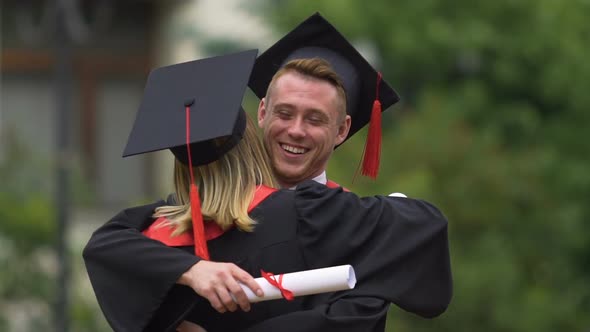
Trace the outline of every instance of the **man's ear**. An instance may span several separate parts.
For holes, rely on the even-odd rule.
[[[263,97],[260,102],[259,105],[257,115],[258,124],[260,128],[263,128],[263,125],[266,114],[266,99],[267,98]]]
[[[346,138],[349,132],[351,125],[351,119],[350,115],[346,115],[345,120],[339,125],[336,140],[336,145],[338,145],[342,143]]]

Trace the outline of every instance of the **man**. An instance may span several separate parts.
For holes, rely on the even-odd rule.
[[[327,180],[325,169],[335,148],[367,124],[380,115],[381,109],[374,110],[373,104],[377,101],[385,109],[399,100],[398,96],[371,66],[337,30],[318,13],[303,22],[257,58],[250,80],[249,86],[261,99],[258,110],[258,123],[262,130],[265,146],[270,155],[274,173],[283,188],[291,188],[304,181],[311,179],[331,187],[338,187],[337,183]],[[234,266],[221,266],[216,263],[204,262],[195,265],[182,276],[179,283],[192,287],[200,295],[214,294],[218,284],[233,284],[234,279],[251,286],[254,281]],[[237,300],[237,305],[232,301],[225,301],[222,305],[214,295],[210,299],[219,311],[235,311],[238,306],[243,310],[249,310],[249,305],[244,294],[239,291],[233,295]],[[380,123],[376,130],[372,128],[368,135],[374,141],[367,141],[367,152],[380,143]],[[375,177],[378,161],[363,170]],[[372,150],[373,155],[365,155],[365,160],[378,158],[379,151]],[[252,286],[254,291],[258,291],[257,286]]]
[[[370,124],[363,163],[363,174],[376,178],[379,164],[381,134],[380,127],[381,112],[399,100],[398,96],[382,77],[336,29],[319,14],[315,14],[299,25],[257,58],[250,81],[250,87],[261,100],[258,111],[259,124],[264,131],[264,138],[273,160],[276,174],[286,187],[317,176],[325,183],[325,170],[332,151],[366,125]],[[327,122],[314,124],[306,120],[306,115],[321,115]],[[285,153],[290,148],[288,143],[301,143],[301,148]],[[285,65],[292,60],[299,60],[297,64]],[[335,97],[331,101],[324,91]],[[285,108],[291,117],[285,118]],[[323,60],[323,65],[312,61]],[[321,133],[315,130],[310,128],[322,129]]]
[[[363,174],[376,177],[378,168],[380,148],[380,112],[399,100],[398,96],[372,67],[336,29],[320,15],[316,13],[296,27],[259,57],[254,67],[249,86],[261,99],[258,110],[258,122],[263,131],[264,142],[271,159],[275,175],[283,187],[291,188],[309,178],[332,187],[339,186],[326,178],[327,165],[334,149],[353,135],[368,123],[370,125],[363,164]],[[386,315],[389,304],[377,297],[356,297],[352,295],[333,302],[327,300],[325,320],[349,320],[353,330],[380,331],[384,329]],[[419,307],[412,312],[427,316]],[[391,195],[405,197],[402,193]]]

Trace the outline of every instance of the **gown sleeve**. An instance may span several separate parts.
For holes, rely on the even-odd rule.
[[[189,304],[195,293],[188,287],[175,284],[180,276],[201,259],[195,255],[178,248],[167,247],[161,243],[143,236],[140,232],[153,223],[152,215],[156,207],[165,204],[161,202],[124,210],[93,233],[83,252],[86,268],[98,302],[104,315],[114,331],[142,331],[159,330],[155,325],[150,323],[171,292],[174,298],[186,300]]]
[[[261,332],[270,331],[293,332],[356,332],[360,331],[367,332],[384,332],[389,303],[381,299],[373,297],[357,297],[349,296],[340,298],[331,303],[319,303],[308,309],[294,312],[271,318],[241,331],[244,332]]]
[[[394,303],[402,309],[427,318],[435,317],[446,311],[452,296],[452,281],[446,219],[438,209],[425,201],[399,197],[378,196],[361,198],[352,193],[319,185],[310,180],[297,187],[295,202],[298,215],[298,235],[307,265],[312,269],[333,265],[350,264],[354,267],[357,280],[356,287],[349,291],[328,294],[312,297],[312,302],[328,304],[329,308],[321,313],[324,320],[338,319],[342,316],[361,321],[379,311],[382,307],[369,308],[365,303],[369,298]]]

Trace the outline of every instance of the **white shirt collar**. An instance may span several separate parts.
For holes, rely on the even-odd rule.
[[[311,179],[317,182],[325,185],[327,182],[326,170],[325,172],[324,170],[321,174]],[[288,189],[292,190],[296,189],[297,186],[293,186]]]
[[[324,170],[321,174],[316,177],[311,180],[313,180],[317,182],[325,185],[327,182],[327,178],[326,173]]]

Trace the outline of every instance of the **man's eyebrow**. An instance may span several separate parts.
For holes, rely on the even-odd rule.
[[[278,103],[273,105],[273,109],[279,108],[277,107],[284,108],[292,109],[295,107],[291,104],[287,103]]]
[[[328,118],[328,115],[324,112],[320,110],[316,109],[312,109],[308,111],[308,114],[314,116],[318,116],[323,118],[326,119]]]
[[[322,110],[313,108],[314,109],[308,109],[304,110],[303,114],[306,116],[317,116],[321,118],[323,119],[321,120],[328,120],[329,116],[324,112]],[[293,104],[283,102],[283,103],[274,104],[272,110],[275,111],[278,109],[281,109],[292,110],[296,108]]]

